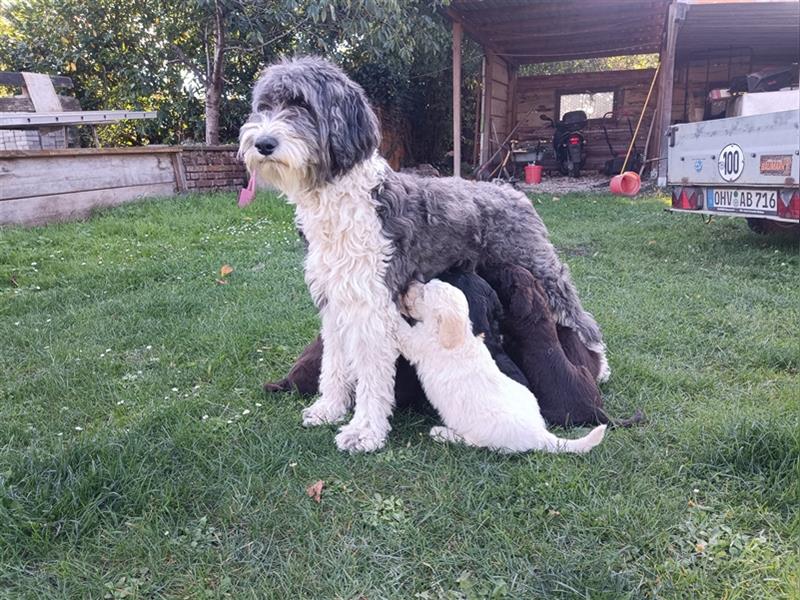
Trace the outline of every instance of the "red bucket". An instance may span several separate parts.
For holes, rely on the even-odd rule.
[[[525,176],[525,184],[537,184],[541,183],[542,179],[542,173],[543,169],[542,166],[530,164],[525,166],[524,170]]]
[[[638,174],[631,171],[627,171],[623,173],[615,176],[610,180],[610,188],[612,193],[616,195],[635,196],[639,191],[641,186],[641,182]]]

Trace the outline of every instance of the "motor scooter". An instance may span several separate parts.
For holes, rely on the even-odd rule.
[[[587,125],[587,114],[583,111],[571,111],[564,114],[561,120],[557,121],[546,115],[540,115],[540,119],[549,123],[555,129],[552,142],[560,172],[571,177],[579,177],[586,160],[586,141],[584,136],[581,132]]]

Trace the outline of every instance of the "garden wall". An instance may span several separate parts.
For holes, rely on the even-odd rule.
[[[16,150],[0,151],[0,225],[34,225],[86,217],[96,208],[112,206],[148,197],[165,197],[180,193],[239,189],[246,180],[245,168],[236,158],[236,146],[153,146],[140,147]]]
[[[246,170],[242,162],[238,160],[236,155],[238,147],[234,145],[204,146],[181,146],[180,158],[185,171],[186,191],[237,190],[247,183]]]

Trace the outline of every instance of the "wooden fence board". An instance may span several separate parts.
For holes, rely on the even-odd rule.
[[[173,163],[168,155],[133,154],[125,156],[103,155],[86,155],[79,158],[59,156],[35,158],[0,158],[0,202],[28,197],[90,191],[109,188],[156,184],[167,184],[174,185],[176,180]]]
[[[95,208],[114,206],[146,197],[171,196],[175,190],[174,183],[156,183],[154,184],[138,185],[95,190],[18,199],[0,202],[0,223],[31,226],[53,222],[88,217]]]

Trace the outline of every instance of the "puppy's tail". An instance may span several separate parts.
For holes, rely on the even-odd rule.
[[[603,424],[596,427],[589,432],[586,436],[576,439],[568,439],[560,438],[548,432],[541,449],[548,452],[557,453],[585,453],[601,443],[604,437],[607,425]]]

